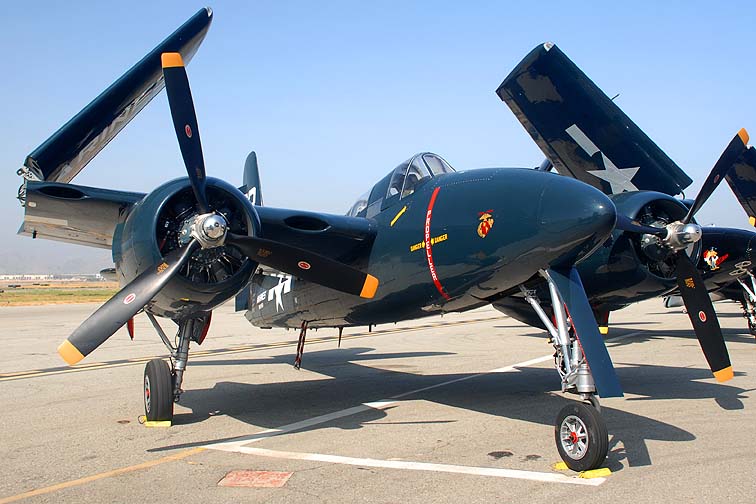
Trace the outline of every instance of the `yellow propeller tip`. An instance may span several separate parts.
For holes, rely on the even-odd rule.
[[[369,299],[373,298],[377,290],[379,283],[377,278],[373,276],[368,274],[366,277],[360,296],[361,297]]]
[[[607,335],[609,332],[609,327],[607,326],[599,326],[599,331],[601,335]]]
[[[749,224],[752,226],[756,226],[756,217],[752,216],[750,216],[749,219]]]
[[[741,128],[737,134],[740,138],[744,145],[747,145],[749,141],[749,135],[745,129],[746,128]]]
[[[65,340],[58,348],[57,350],[59,354],[67,364],[74,365],[80,361],[85,357],[69,340]]]
[[[734,373],[731,365],[725,368],[718,371],[714,371],[713,373],[715,377],[718,382],[724,382],[734,378]]]
[[[180,53],[161,53],[161,62],[163,68],[178,67],[183,67],[184,65],[182,58]]]

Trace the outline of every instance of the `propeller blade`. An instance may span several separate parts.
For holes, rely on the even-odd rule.
[[[375,295],[379,282],[377,278],[352,267],[309,251],[292,246],[273,241],[251,236],[242,236],[228,233],[225,244],[235,246],[251,259],[265,265],[280,271],[288,273],[314,283],[337,290],[370,299]]]
[[[625,231],[643,234],[651,234],[665,238],[668,234],[666,228],[660,228],[642,225],[628,217],[618,212],[617,217],[616,228]]]
[[[597,323],[578,273],[577,269],[573,267],[568,270],[549,269],[548,274],[555,283],[566,306],[571,320],[594,380],[598,394],[603,398],[623,396],[622,388],[603,339],[599,332]]]
[[[147,304],[166,284],[179,270],[199,244],[193,240],[189,245],[182,249],[177,249],[171,252],[159,263],[148,269],[123,288],[97,310],[74,331],[58,348],[58,352],[69,365],[74,365],[93,351],[104,342]]]
[[[749,139],[749,135],[745,129],[740,129],[739,131],[728,145],[712,169],[699,192],[693,204],[682,221],[684,225],[690,222],[695,214],[703,205],[708,199],[729,170],[734,164],[740,155],[746,151]]]
[[[682,298],[702,349],[708,363],[717,381],[726,381],[734,377],[728,353],[717,316],[700,273],[687,255],[680,251],[677,255],[677,281]]]
[[[190,182],[202,213],[209,213],[209,208],[206,193],[206,173],[196,115],[188,79],[180,53],[163,53],[161,57],[165,86],[175,130]]]

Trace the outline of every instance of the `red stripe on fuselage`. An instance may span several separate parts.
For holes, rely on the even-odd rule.
[[[432,210],[441,187],[437,187],[432,194],[429,203],[426,215],[424,230],[425,246],[426,257],[431,277],[438,291],[445,299],[449,300],[450,296],[445,292],[439,280],[433,260],[432,255],[431,246],[430,227],[432,215]]]

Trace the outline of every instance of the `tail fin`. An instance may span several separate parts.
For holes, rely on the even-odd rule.
[[[254,205],[263,206],[263,198],[256,153],[253,150],[248,156],[245,162],[244,168],[243,181],[244,185],[240,189]]]
[[[263,206],[263,199],[256,153],[252,150],[246,159],[244,167],[243,180],[244,185],[239,188],[247,197],[253,205]],[[235,312],[248,310],[251,285],[246,285],[242,291],[235,297]]]
[[[726,179],[736,197],[748,215],[751,226],[756,226],[756,149],[749,147],[738,159],[726,176]]]
[[[19,172],[27,178],[56,182],[69,182],[124,128],[163,88],[160,54],[164,52],[180,52],[184,61],[190,60],[203,40],[212,20],[212,11],[208,8],[203,8],[129,70],[30,154]]]
[[[526,56],[505,79],[495,92],[510,107],[519,120],[560,174],[579,179],[609,194],[630,190],[652,190],[676,196],[693,181],[555,45],[548,43],[537,47]]]

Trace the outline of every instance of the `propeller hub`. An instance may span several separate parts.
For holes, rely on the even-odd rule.
[[[698,242],[702,236],[702,231],[699,225],[692,223],[685,224],[679,221],[667,225],[668,234],[664,241],[665,245],[675,250],[680,250],[685,248],[694,243]]]
[[[225,235],[227,228],[227,224],[224,218],[219,215],[215,214],[205,219],[202,223],[202,232],[209,240],[217,240],[221,238]]]
[[[214,248],[224,245],[228,229],[228,225],[226,219],[221,215],[214,213],[208,213],[206,214],[198,215],[184,223],[181,232],[180,242],[187,242],[193,239],[197,240],[203,249]]]

